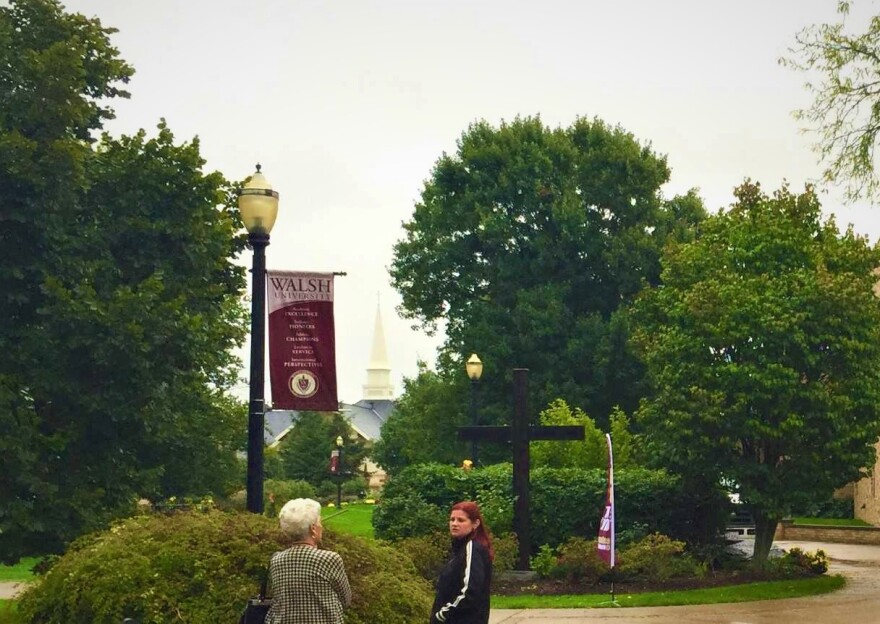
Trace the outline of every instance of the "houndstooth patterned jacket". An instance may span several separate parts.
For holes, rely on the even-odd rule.
[[[275,553],[270,560],[269,579],[273,601],[266,619],[266,624],[343,624],[343,609],[350,605],[352,594],[340,555],[332,551],[318,549],[308,545],[295,545],[287,550]]]

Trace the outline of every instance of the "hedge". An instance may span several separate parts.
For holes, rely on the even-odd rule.
[[[449,507],[459,500],[476,500],[481,504],[487,523],[495,534],[503,534],[511,530],[513,498],[511,463],[470,470],[439,464],[424,464],[407,467],[386,484],[372,520],[377,538],[393,540],[424,535],[444,524]],[[615,471],[615,507],[617,531],[624,539],[636,540],[651,533],[659,533],[690,542],[702,542],[706,522],[713,524],[710,534],[719,534],[729,504],[722,490],[700,494],[682,488],[679,478],[661,470],[632,468]],[[606,471],[602,469],[538,468],[530,472],[530,533],[533,546],[545,544],[556,547],[571,537],[595,538],[603,509],[606,489]],[[416,521],[408,521],[405,516],[408,511]]]
[[[39,624],[119,624],[125,616],[135,618],[140,624],[156,624],[173,621],[200,622],[236,622],[247,598],[255,593],[272,552],[286,548],[286,540],[278,528],[278,522],[253,513],[191,512],[135,517],[118,523],[106,531],[79,538],[42,579],[32,584],[19,600],[18,621]],[[324,533],[324,547],[341,553],[353,590],[353,604],[346,614],[346,624],[401,624],[425,622],[433,599],[430,585],[419,577],[411,560],[388,547],[350,535],[335,533],[328,527]]]

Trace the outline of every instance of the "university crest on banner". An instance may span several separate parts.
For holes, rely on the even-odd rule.
[[[333,310],[334,288],[334,275],[330,273],[267,271],[268,327],[271,392],[273,408],[301,410],[334,411],[338,408],[335,355],[335,332]]]

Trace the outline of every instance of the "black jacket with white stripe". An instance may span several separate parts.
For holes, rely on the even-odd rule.
[[[483,545],[468,538],[461,540],[453,540],[449,558],[440,573],[437,583],[436,596],[432,610],[431,624],[487,624],[489,619],[492,564],[488,551]]]

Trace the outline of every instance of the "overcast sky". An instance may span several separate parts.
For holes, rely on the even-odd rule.
[[[836,0],[583,0],[530,2],[503,0],[68,0],[67,7],[120,29],[113,39],[123,58],[135,67],[130,100],[116,103],[118,119],[107,126],[113,135],[154,128],[163,116],[180,142],[199,136],[207,167],[237,181],[251,174],[257,161],[280,196],[279,215],[266,256],[269,269],[346,271],[336,290],[337,356],[340,400],[358,401],[368,363],[376,304],[380,299],[393,374],[399,393],[403,376],[414,376],[418,358],[433,362],[438,340],[414,330],[394,312],[400,298],[388,283],[390,256],[436,159],[445,151],[454,153],[456,141],[472,121],[484,119],[492,123],[538,113],[548,126],[568,126],[578,115],[620,125],[667,157],[673,176],[663,192],[668,198],[696,186],[711,212],[732,203],[732,189],[748,176],[773,191],[786,179],[797,189],[820,174],[808,137],[801,134],[790,112],[809,103],[802,77],[776,63],[805,25],[835,20]],[[880,234],[880,208],[840,209],[840,193],[830,188],[822,204],[875,242]],[[862,30],[876,3],[861,0],[849,20]]]

